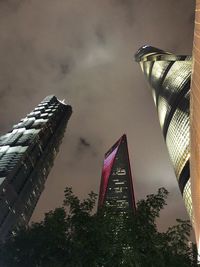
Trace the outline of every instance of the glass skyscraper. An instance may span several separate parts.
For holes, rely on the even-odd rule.
[[[27,224],[32,214],[40,196],[44,188],[45,181],[53,164],[54,159],[57,153],[68,121],[72,112],[71,106],[67,105],[60,101],[54,96],[48,96],[30,113],[17,124],[13,126],[12,130],[6,134],[0,137],[0,222],[0,240],[3,240],[19,226]]]
[[[120,214],[124,214],[135,210],[135,201],[132,180],[131,170],[128,151],[127,140],[126,135],[123,135],[108,151],[105,155],[102,172],[98,205],[98,209],[104,206],[104,205],[111,206],[113,211],[115,211]]]
[[[190,163],[192,196],[193,212],[195,220],[194,225],[199,257],[198,255],[198,259],[200,263],[200,167],[199,169],[200,163],[200,148],[199,150],[200,144],[200,0],[196,0],[195,17],[195,21],[193,47],[193,66],[191,86],[191,92],[190,115],[190,120],[191,128],[190,126],[191,140],[191,159]]]
[[[147,79],[152,89],[153,98],[156,106],[161,127],[164,137],[175,172],[178,182],[185,204],[186,208],[191,219],[193,222],[192,201],[191,192],[190,169],[189,165],[190,157],[190,136],[189,113],[190,90],[190,86],[192,66],[192,58],[189,56],[178,56],[150,46],[144,46],[139,49],[135,56],[136,61],[139,62],[143,72]]]

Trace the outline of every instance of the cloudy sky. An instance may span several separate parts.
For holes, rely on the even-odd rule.
[[[162,230],[168,225],[174,223],[176,218],[187,218],[186,214],[173,171],[161,133],[156,112],[148,85],[138,65],[134,62],[133,57],[138,48],[144,44],[149,44],[177,54],[192,54],[192,48],[195,0],[64,0],[0,0],[0,116],[1,120],[0,131],[1,135],[7,131],[26,114],[30,112],[46,95],[54,94],[73,106],[73,112],[59,154],[46,183],[46,188],[40,199],[32,218],[37,221],[42,218],[44,213],[62,204],[64,186],[72,186],[75,193],[84,198],[91,190],[98,192],[101,175],[102,162],[104,154],[109,148],[123,133],[127,133],[133,176],[136,200],[156,191],[158,187],[165,186],[171,193],[168,200],[168,206],[162,214],[159,224]]]

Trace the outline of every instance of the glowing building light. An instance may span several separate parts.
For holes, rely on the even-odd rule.
[[[135,57],[136,61],[139,62],[142,69],[146,77],[152,88],[154,101],[156,106],[161,127],[172,163],[183,198],[187,210],[192,222],[193,222],[193,212],[191,192],[190,171],[189,167],[190,155],[190,131],[189,108],[190,83],[192,64],[191,56],[177,56],[150,46],[145,46],[138,50]]]
[[[30,113],[17,124],[13,126],[13,129],[8,133],[0,137],[0,193],[1,197],[0,204],[0,240],[4,240],[8,235],[15,232],[15,228],[27,224],[30,219],[41,194],[44,189],[44,185],[52,166],[64,133],[68,121],[72,112],[71,106],[67,105],[60,101],[54,96],[48,96]]]
[[[131,172],[129,159],[127,142],[126,135],[123,135],[111,148],[105,155],[102,172],[98,205],[98,208],[102,208],[105,204],[110,205],[112,204],[112,208],[120,212],[135,211],[135,203]]]
[[[195,23],[194,35],[193,48],[193,69],[191,87],[191,104],[190,108],[191,116],[191,160],[190,164],[191,170],[191,178],[192,198],[194,218],[194,225],[198,251],[200,256],[200,0],[196,0]]]

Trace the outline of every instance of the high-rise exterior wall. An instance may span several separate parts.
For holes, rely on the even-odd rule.
[[[126,135],[123,135],[109,150],[105,155],[103,166],[99,197],[98,208],[105,206],[103,205],[111,206],[113,211],[116,211],[122,214],[130,212],[135,210],[135,203],[133,187],[132,182],[132,178],[128,151]]]
[[[190,169],[189,165],[190,157],[190,129],[189,112],[190,90],[190,85],[192,65],[192,60],[190,56],[177,56],[150,46],[144,46],[138,50],[135,57],[137,62],[139,62],[143,72],[145,75],[152,89],[153,98],[156,106],[161,127],[164,137],[175,172],[181,193],[182,193],[186,208],[191,219],[193,221],[191,190]]]
[[[191,158],[190,165],[191,173],[192,195],[193,209],[195,221],[194,220],[194,225],[199,257],[199,263],[200,261],[200,148],[199,150],[200,144],[200,0],[196,0],[195,21],[194,35],[193,48],[193,67],[191,87],[191,98],[190,111],[191,111],[190,115],[191,129],[190,127],[191,133]]]
[[[71,106],[65,104],[61,102],[54,96],[48,96],[30,113],[17,124],[13,126],[12,130],[6,134],[0,137],[0,222],[0,240],[4,240],[17,227],[28,223],[40,196],[44,188],[45,181],[53,164],[54,159],[57,153],[69,118],[70,118],[72,111]]]

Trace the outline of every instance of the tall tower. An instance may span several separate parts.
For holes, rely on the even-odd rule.
[[[200,143],[200,107],[199,103],[200,99],[200,63],[199,65],[200,59],[200,0],[196,0],[195,19],[194,35],[193,48],[193,67],[191,87],[191,102],[190,109],[191,113],[190,118],[191,126],[190,130],[191,134],[191,163],[190,161],[191,175],[192,195],[193,211],[195,220],[194,225],[199,257],[198,259],[200,263],[200,166],[200,149],[199,151]]]
[[[191,192],[190,171],[189,167],[190,153],[190,144],[189,109],[190,89],[190,85],[192,65],[191,56],[177,56],[150,46],[144,46],[138,50],[135,56],[136,61],[139,62],[142,69],[152,89],[153,98],[156,106],[161,127],[168,150],[175,172],[181,193],[182,193],[186,208],[191,219],[193,221]]]
[[[131,172],[126,135],[123,135],[109,150],[105,155],[103,166],[99,197],[98,208],[100,208],[106,204],[113,207],[112,209],[120,213],[124,213],[135,210],[135,203]]]
[[[30,113],[17,124],[13,126],[12,130],[6,134],[0,137],[0,240],[4,240],[14,229],[21,225],[26,225],[30,219],[39,198],[44,188],[44,185],[47,177],[53,164],[54,159],[57,153],[68,121],[72,112],[71,106],[67,105],[60,101],[54,96],[48,96]]]

